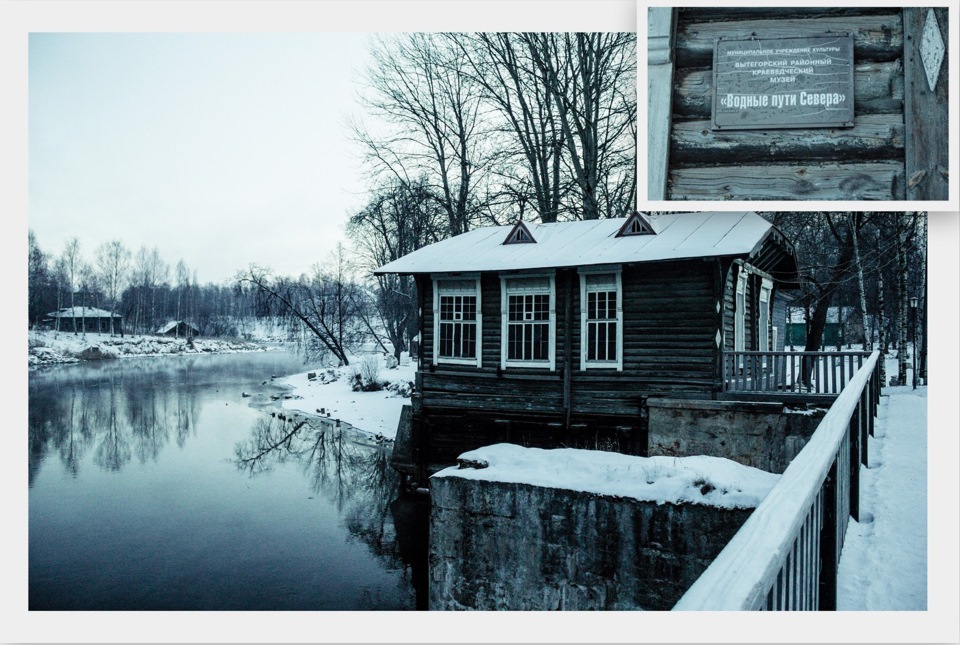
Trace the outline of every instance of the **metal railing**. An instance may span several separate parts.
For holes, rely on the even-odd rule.
[[[880,389],[878,363],[879,353],[874,351],[849,380],[803,449],[789,465],[779,480],[723,550],[673,608],[679,610],[836,610],[837,569],[849,517],[859,518],[859,482],[860,464],[867,465],[868,434],[872,436]]]
[[[843,352],[783,352],[736,351],[722,353],[723,392],[785,392],[815,394],[840,394],[871,354],[863,351]]]

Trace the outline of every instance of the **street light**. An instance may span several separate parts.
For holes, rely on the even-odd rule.
[[[917,370],[917,349],[916,345],[917,341],[917,328],[918,318],[917,313],[918,297],[912,297],[909,299],[910,307],[913,317],[913,324],[912,328],[913,342],[912,352],[913,372],[912,382],[913,390],[917,388],[918,381]]]

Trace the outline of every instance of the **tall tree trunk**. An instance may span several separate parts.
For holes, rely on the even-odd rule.
[[[878,292],[878,319],[877,323],[878,329],[878,345],[880,353],[880,380],[883,385],[886,385],[886,378],[885,359],[887,351],[886,319],[885,314],[884,291],[883,273],[882,268],[878,267],[877,270]]]
[[[868,329],[867,320],[866,293],[865,295],[863,268],[860,251],[859,243],[858,226],[853,226],[851,232],[855,258],[855,268],[857,273],[859,296],[860,312],[860,316],[862,327],[862,339],[863,349],[867,351],[872,351],[872,340]]]

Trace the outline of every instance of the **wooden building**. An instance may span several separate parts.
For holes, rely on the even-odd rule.
[[[75,306],[63,308],[55,312],[48,313],[42,323],[51,329],[62,331],[96,333],[112,333],[122,334],[122,316],[99,308]]]
[[[946,8],[848,7],[749,8],[745,7],[649,8],[648,103],[648,187],[650,199],[687,200],[948,200],[948,12]],[[803,120],[836,107],[811,106],[795,88],[818,87],[831,72],[839,72],[830,91],[838,93],[844,108],[833,123],[828,117],[813,126]],[[770,105],[762,108],[739,102],[741,122],[731,125],[718,122],[719,102],[753,82],[748,98],[771,99]],[[739,42],[750,49],[729,68],[723,67],[723,47]],[[852,39],[837,55],[821,56],[812,42]],[[793,94],[801,100],[783,110],[772,99]],[[804,50],[807,54],[777,54]]]
[[[419,363],[409,439],[399,432],[396,453],[413,455],[397,465],[419,475],[453,463],[461,452],[502,440],[542,447],[571,446],[645,454],[647,397],[713,399],[723,392],[723,351],[772,351],[782,347],[782,327],[772,323],[779,291],[798,286],[797,264],[792,245],[775,227],[754,212],[704,212],[630,216],[626,218],[481,228],[426,247],[376,270],[415,276],[421,312]]]
[[[200,335],[199,329],[195,326],[184,321],[171,321],[156,331],[158,335],[168,336],[170,337],[191,339]]]

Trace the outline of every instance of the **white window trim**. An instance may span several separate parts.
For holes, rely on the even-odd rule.
[[[759,312],[758,321],[766,319],[766,329],[758,330],[758,347],[759,351],[770,351],[770,339],[771,317],[770,319],[771,309],[770,304],[773,284],[772,281],[763,277],[759,297],[759,305],[763,311]],[[761,315],[765,313],[765,316]]]
[[[500,274],[501,310],[501,368],[506,369],[511,367],[555,370],[556,358],[556,280],[555,273],[513,274]],[[525,278],[549,278],[549,320],[548,361],[508,360],[508,321],[509,315],[507,283],[512,279],[522,279]],[[523,291],[515,291],[516,295]]]
[[[623,371],[623,307],[622,266],[614,267],[599,267],[583,268],[579,269],[580,283],[580,302],[581,316],[580,362],[581,372],[590,369],[615,369],[619,371]],[[602,275],[615,274],[617,299],[616,306],[617,337],[616,341],[617,361],[588,361],[587,294],[586,276],[598,274]]]
[[[739,265],[734,302],[734,352],[740,352],[745,351],[746,303],[746,288],[748,269],[743,265]],[[743,301],[745,306],[739,307],[739,298],[740,294],[744,296]]]
[[[483,351],[482,338],[482,317],[480,278],[479,274],[463,274],[459,275],[432,276],[433,286],[433,346],[432,363],[437,364],[449,364],[482,367],[482,357]],[[467,280],[474,280],[476,293],[477,309],[476,330],[476,359],[457,358],[444,358],[439,356],[440,324],[440,298],[441,284],[445,281],[464,281]]]

